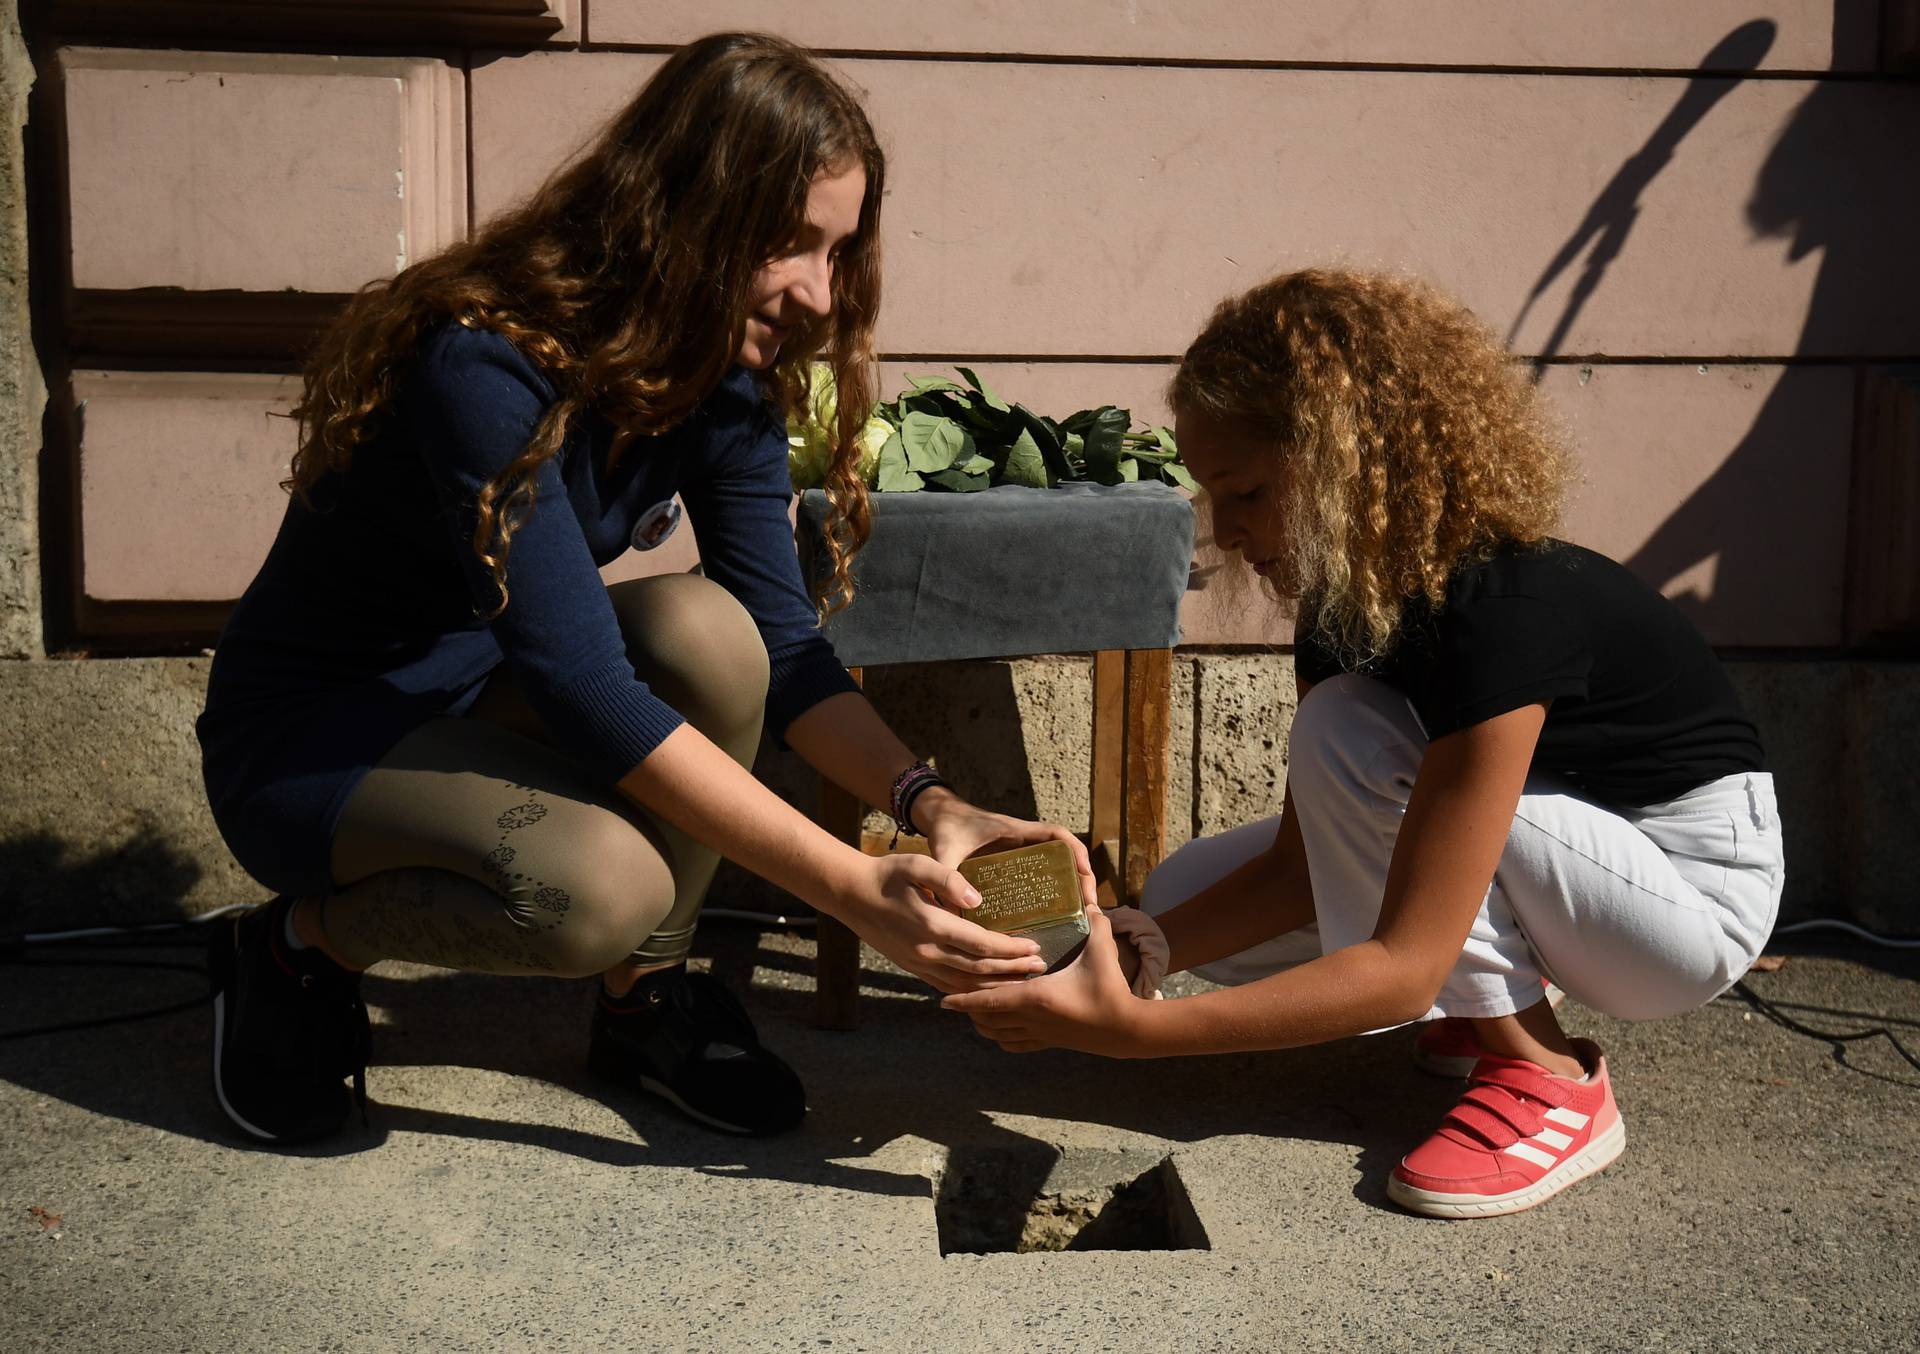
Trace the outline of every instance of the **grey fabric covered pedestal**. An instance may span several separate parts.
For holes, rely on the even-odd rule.
[[[1193,554],[1193,512],[1185,496],[1165,484],[1072,484],[1044,490],[1006,485],[971,494],[928,492],[871,495],[874,532],[854,562],[855,602],[828,619],[824,631],[848,666],[1116,650],[1169,649],[1179,642],[1178,613]],[[829,506],[824,492],[810,489],[801,498],[796,525],[803,564],[809,571],[824,568],[823,533]]]
[[[1074,484],[1047,490],[1005,486],[969,494],[926,492],[872,495],[873,534],[853,562],[855,601],[826,621],[825,632],[858,681],[864,666],[1084,652],[1095,654],[1091,842],[1104,905],[1136,900],[1142,882],[1164,852],[1171,656],[1193,553],[1193,511],[1184,494],[1158,483],[1109,486]],[[850,1029],[856,1024],[860,945],[843,925],[822,916],[818,933],[818,1024]],[[802,562],[812,578],[825,569],[824,530],[829,506],[823,492],[811,489],[800,498],[796,531]],[[821,823],[860,848],[865,806],[824,781],[821,787]]]

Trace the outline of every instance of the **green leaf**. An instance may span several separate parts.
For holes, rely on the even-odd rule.
[[[1109,485],[1122,482],[1121,458],[1123,442],[1131,418],[1127,411],[1109,406],[1096,411],[1094,419],[1085,434],[1086,476],[1098,483]]]
[[[1045,456],[1029,430],[1023,430],[1010,448],[1000,476],[1004,482],[1039,488],[1051,487]]]
[[[976,453],[971,458],[952,467],[956,472],[971,476],[989,476],[996,465],[990,457]]]
[[[907,462],[911,469],[922,474],[949,468],[954,462],[970,454],[970,438],[961,426],[949,418],[915,412],[908,415],[902,427],[901,434]]]
[[[977,391],[989,406],[995,410],[1003,413],[1009,411],[1009,405],[986,386],[972,369],[965,367],[956,367],[956,369],[972,388]]]
[[[948,378],[935,376],[917,377],[909,374],[905,378],[917,394],[924,394],[942,391],[963,391],[962,385]]]
[[[879,461],[877,487],[880,492],[906,492],[920,489],[924,482],[921,476],[910,469],[901,433],[896,433],[887,440],[882,449]]]
[[[1169,462],[1158,467],[1161,477],[1191,492],[1198,493],[1200,488],[1192,475],[1180,464]]]
[[[950,417],[955,407],[944,395],[933,393],[905,395],[899,402],[902,413],[902,424],[908,416],[917,413],[936,418]]]
[[[982,403],[976,403],[970,407],[964,422],[975,434],[984,449],[991,448],[1004,449],[1010,447],[1025,426],[1017,414],[1010,409],[1004,412],[995,410]]]
[[[952,492],[975,492],[986,489],[990,483],[990,475],[965,473],[958,469],[943,469],[926,475],[927,484]]]
[[[1062,479],[1074,478],[1074,470],[1067,458],[1058,425],[1034,413],[1023,405],[1015,404],[1012,411],[1020,418],[1025,433],[1040,451],[1048,476],[1048,488]]]
[[[1119,462],[1120,477],[1123,482],[1136,482],[1140,476],[1140,462],[1130,456],[1121,458]]]
[[[1162,451],[1178,456],[1178,449],[1172,429],[1162,426],[1152,428],[1152,435]]]

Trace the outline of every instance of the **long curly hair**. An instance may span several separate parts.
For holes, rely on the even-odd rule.
[[[508,598],[507,562],[513,535],[533,506],[535,476],[586,412],[603,416],[615,427],[614,456],[637,436],[660,433],[683,421],[718,386],[742,345],[756,270],[787,248],[804,225],[809,188],[817,175],[864,169],[866,184],[856,233],[844,243],[833,273],[831,315],[796,327],[764,381],[768,403],[780,418],[803,407],[812,361],[831,366],[840,391],[838,429],[825,487],[831,501],[827,574],[817,599],[842,605],[851,598],[850,560],[870,533],[871,519],[855,439],[877,394],[871,335],[880,304],[880,220],[885,159],[857,96],[799,46],[760,34],[722,33],[678,49],[580,154],[522,203],[492,220],[476,237],[361,290],[321,338],[305,367],[303,397],[294,410],[301,437],[285,487],[304,499],[324,477],[344,470],[387,420],[424,332],[447,319],[501,334],[543,370],[559,392],[519,456],[481,489],[473,548],[498,588],[497,614]]]
[[[1174,410],[1214,420],[1240,437],[1247,453],[1267,459],[1276,485],[1288,598],[1309,600],[1316,616],[1301,618],[1346,659],[1361,664],[1393,650],[1409,602],[1441,603],[1454,570],[1506,546],[1538,544],[1558,523],[1570,462],[1523,369],[1471,312],[1427,285],[1399,277],[1333,270],[1307,270],[1277,277],[1219,305],[1180,363],[1168,393]]]

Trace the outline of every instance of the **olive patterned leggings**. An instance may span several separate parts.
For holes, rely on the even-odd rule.
[[[494,673],[465,717],[435,718],[406,736],[358,785],[345,804],[332,845],[331,866],[336,887],[319,912],[328,943],[340,958],[358,967],[388,958],[485,973],[586,976],[628,961],[659,966],[684,959],[718,858],[715,852],[644,812],[557,750],[504,667]],[[637,672],[653,691],[743,766],[751,766],[760,737],[768,679],[767,654],[753,621],[729,593],[702,577],[671,575],[613,585],[608,591]]]

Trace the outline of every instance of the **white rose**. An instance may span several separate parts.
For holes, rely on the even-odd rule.
[[[894,432],[893,426],[880,417],[869,418],[855,439],[859,454],[858,471],[861,478],[870,486],[876,482],[881,451]]]
[[[834,427],[837,414],[837,389],[831,366],[818,362],[811,366],[806,417],[788,419],[790,477],[796,492],[821,486],[830,463]]]

